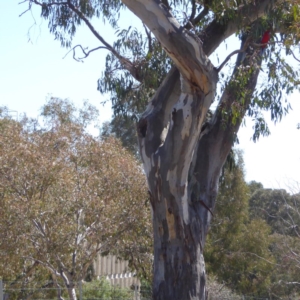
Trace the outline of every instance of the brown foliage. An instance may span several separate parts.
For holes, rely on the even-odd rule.
[[[141,251],[143,264],[150,263],[150,257],[144,255],[149,252],[151,228],[149,210],[145,205],[147,194],[145,179],[140,166],[133,156],[126,151],[118,140],[112,138],[102,139],[91,136],[86,130],[90,106],[86,110],[86,119],[75,118],[76,109],[67,101],[52,98],[43,110],[44,122],[42,126],[35,120],[30,120],[25,117],[19,122],[6,118],[0,120],[1,131],[0,136],[0,177],[1,225],[2,229],[0,249],[5,253],[14,253],[16,258],[38,263],[57,275],[65,274],[69,279],[76,280],[84,278],[87,269],[98,253],[112,252],[123,256],[126,244],[126,256],[138,257]],[[73,109],[63,111],[66,106]],[[7,265],[13,264],[13,261],[7,261]]]

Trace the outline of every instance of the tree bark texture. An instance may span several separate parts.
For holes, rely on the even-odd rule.
[[[249,76],[245,88],[248,92],[247,97],[240,109],[240,118],[233,123],[230,107],[238,100],[238,94],[229,88],[225,90],[212,120],[206,124],[206,116],[209,108],[214,100],[218,78],[217,70],[207,58],[219,45],[223,40],[233,34],[244,23],[250,24],[263,15],[270,1],[261,1],[256,5],[247,7],[247,17],[239,22],[233,19],[222,25],[214,21],[207,27],[201,39],[181,26],[172,15],[169,9],[158,0],[123,0],[124,4],[141,19],[156,37],[175,64],[148,105],[138,124],[138,136],[141,155],[148,182],[151,203],[153,212],[154,246],[154,264],[153,297],[157,300],[178,300],[205,299],[205,267],[203,255],[205,240],[213,213],[218,189],[218,185],[221,169],[233,144],[236,135],[254,90],[259,72],[259,60],[255,60],[258,66]],[[251,57],[255,57],[254,49],[247,49],[251,52]],[[225,119],[223,112],[225,108],[228,113]],[[237,63],[242,63],[239,57]]]

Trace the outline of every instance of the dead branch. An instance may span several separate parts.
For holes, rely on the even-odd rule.
[[[192,11],[189,19],[189,23],[190,21],[191,23],[194,18],[196,13],[196,4],[195,0],[192,0]]]
[[[152,43],[151,32],[147,30],[147,28],[145,24],[143,23],[144,28],[148,39],[148,53],[152,53],[153,51]]]
[[[30,1],[28,8],[19,15],[19,17],[23,16],[26,12],[30,11],[32,6],[31,2]],[[24,1],[22,2],[21,2],[18,4],[26,2]]]
[[[300,61],[295,55],[294,52],[290,49],[289,50],[296,61],[297,60],[299,63]]]
[[[84,48],[80,45],[76,45],[66,53],[66,55],[62,58],[64,59],[72,50],[73,52],[73,59],[79,62],[82,62],[82,60],[89,56],[90,53],[100,49],[110,50],[106,48],[108,47],[102,46],[100,46],[92,49],[88,51],[85,51],[89,48]],[[76,58],[76,48],[80,48],[84,55],[85,56],[81,57]]]
[[[251,41],[251,39],[252,38],[248,37],[245,42],[242,49],[233,51],[233,52],[229,54],[226,58],[217,69],[216,69],[219,74],[220,71],[233,55],[240,53],[242,53],[246,51]],[[252,43],[251,44],[252,46]]]
[[[229,54],[226,58],[216,70],[219,74],[220,71],[229,60],[233,55],[240,53],[245,52],[246,49],[242,49],[240,50],[236,50]]]
[[[195,25],[196,24],[201,21],[201,19],[205,17],[208,14],[209,10],[207,6],[205,6],[203,10],[192,20],[191,19],[191,23]]]
[[[52,3],[47,3],[47,6],[58,5],[68,5],[68,2],[50,2]],[[34,0],[30,0],[30,2],[32,2],[36,4],[36,5],[43,6],[43,3],[38,2],[40,1]]]

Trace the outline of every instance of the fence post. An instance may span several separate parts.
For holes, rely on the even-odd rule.
[[[137,284],[137,280],[135,284],[134,295],[134,299],[136,300],[140,300],[139,285]]]
[[[82,280],[80,280],[79,283],[79,300],[82,300]]]
[[[3,300],[4,298],[4,297],[3,294],[4,296],[3,289],[3,282],[1,278],[0,280],[0,300]]]

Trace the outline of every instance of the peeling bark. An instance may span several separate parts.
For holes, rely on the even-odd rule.
[[[225,119],[223,115],[224,106],[230,113],[230,107],[234,101],[239,101],[238,96],[229,88],[225,90],[217,110],[212,120],[203,131],[203,125],[208,110],[216,95],[217,72],[206,55],[210,55],[222,41],[234,33],[242,25],[251,23],[263,15],[270,1],[264,0],[255,5],[243,6],[236,12],[248,17],[238,21],[233,19],[222,25],[214,21],[208,26],[202,36],[202,42],[198,37],[179,25],[167,7],[158,0],[123,0],[124,4],[143,21],[156,37],[175,64],[147,107],[138,124],[138,137],[141,155],[148,182],[151,203],[153,212],[154,246],[154,266],[153,297],[157,300],[178,300],[205,299],[205,267],[203,253],[206,238],[213,212],[218,191],[218,185],[221,169],[230,150],[256,85],[260,63],[255,56],[252,49],[246,49],[251,52],[251,59],[256,59],[257,67],[251,74],[245,87],[248,91],[248,96],[240,113],[241,119],[233,123],[231,114]]]

